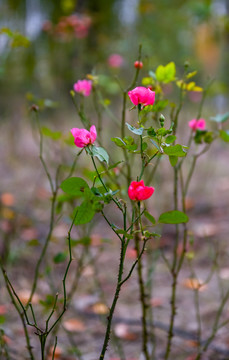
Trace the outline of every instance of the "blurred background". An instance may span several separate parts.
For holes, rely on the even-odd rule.
[[[16,35],[12,37],[5,33],[0,36],[0,50],[1,58],[0,65],[1,121],[16,109],[11,105],[19,102],[22,106],[27,92],[29,92],[40,98],[50,97],[56,101],[60,101],[62,107],[68,108],[69,90],[77,79],[82,78],[88,73],[104,74],[100,81],[102,85],[106,85],[108,75],[119,75],[123,82],[132,76],[133,70],[132,65],[138,55],[138,45],[142,43],[143,51],[144,71],[153,70],[159,65],[174,61],[178,67],[182,67],[185,61],[189,61],[192,67],[198,69],[200,79],[203,84],[209,76],[216,79],[212,91],[222,95],[217,100],[218,111],[224,111],[225,97],[228,91],[229,79],[228,59],[229,55],[229,0],[223,0],[149,0],[42,0],[0,0],[0,28],[7,28],[20,33],[28,38],[29,42],[25,39]],[[119,90],[117,83],[111,80],[106,90],[114,96]],[[122,57],[120,63],[109,66],[109,56],[114,53]]]
[[[229,0],[29,0],[0,0],[0,155],[1,195],[0,208],[1,212],[0,233],[4,241],[0,243],[0,253],[7,252],[7,262],[18,290],[27,289],[27,296],[32,283],[28,277],[33,275],[34,260],[39,254],[47,232],[51,191],[39,159],[39,138],[35,122],[29,109],[34,102],[41,108],[41,125],[62,133],[54,135],[61,140],[54,141],[46,127],[44,146],[45,158],[54,179],[57,162],[71,166],[76,153],[75,147],[69,149],[60,134],[70,138],[70,127],[82,127],[69,93],[78,79],[85,79],[88,74],[98,75],[99,89],[103,96],[103,121],[106,137],[101,138],[112,157],[120,153],[110,139],[110,135],[119,136],[118,127],[108,115],[111,109],[118,120],[121,118],[121,87],[126,88],[131,82],[135,70],[134,63],[138,56],[139,44],[142,44],[142,60],[144,65],[140,75],[139,86],[142,77],[146,77],[161,64],[165,65],[172,61],[176,64],[178,78],[182,76],[185,62],[189,62],[191,71],[199,71],[194,79],[198,86],[205,87],[209,80],[213,80],[203,112],[210,129],[217,125],[209,121],[209,117],[228,112],[229,72]],[[228,144],[216,140],[206,156],[201,157],[190,192],[188,208],[194,221],[190,227],[198,241],[196,242],[200,273],[205,278],[209,255],[209,239],[221,245],[222,250],[220,264],[228,268],[228,217],[229,187]],[[113,239],[98,214],[88,233],[83,226],[76,238],[91,236],[92,253],[96,255],[105,250],[98,267],[100,271],[87,267],[84,276],[88,280],[81,288],[83,303],[98,295],[93,275],[99,273],[108,298],[113,294],[114,278],[111,266],[117,266],[118,242],[114,241],[109,243],[102,240]],[[152,214],[156,216],[171,205],[171,185],[172,168],[165,160],[153,184],[156,189],[152,204]],[[189,92],[180,119],[184,126],[181,131],[183,145],[188,137],[187,122],[196,116],[201,98],[197,92]],[[168,316],[169,279],[166,270],[160,267],[158,282],[160,289],[162,305],[158,318],[167,322]],[[58,250],[63,251],[63,241],[68,230],[67,219],[63,217],[55,229],[49,251],[54,256]],[[138,303],[135,280],[130,291],[123,292],[126,297],[123,302],[129,306],[120,307],[120,315],[134,315]],[[45,276],[51,273],[59,277],[55,284],[57,290],[62,278],[62,268],[57,272],[56,267],[61,266],[55,260],[45,264]],[[82,172],[86,179],[93,180],[85,153],[77,166],[78,175]],[[87,114],[91,114],[91,122],[98,125],[92,97],[85,99]],[[190,322],[185,320],[189,295],[183,299],[184,308],[179,325],[183,327]],[[163,234],[162,244],[169,249],[174,234]],[[20,338],[13,333],[21,327],[11,318],[12,332],[8,334],[20,342]],[[44,297],[48,292],[47,285],[42,279],[38,294]],[[212,293],[206,293],[206,301],[217,295],[215,284],[212,285]],[[80,327],[87,351],[89,346],[85,339],[84,328]],[[136,120],[136,112],[128,112],[126,116]],[[8,295],[5,291],[3,303],[9,302]],[[128,262],[132,263],[134,256],[130,251]],[[207,313],[206,318],[211,319],[213,308]],[[97,347],[101,347],[96,340],[91,346]],[[92,339],[97,339],[97,326]],[[129,101],[126,108],[133,106]],[[172,100],[178,102],[171,93]],[[79,304],[74,302],[76,309]],[[6,313],[10,315],[7,307]],[[100,335],[104,333],[103,327]],[[134,311],[130,306],[131,301]]]

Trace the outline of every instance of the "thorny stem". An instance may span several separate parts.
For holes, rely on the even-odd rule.
[[[136,232],[134,236],[135,246],[136,252],[139,259],[137,263],[137,269],[138,279],[140,294],[140,298],[142,314],[142,350],[146,360],[150,360],[150,357],[148,349],[148,334],[146,316],[147,318],[147,310],[148,306],[146,302],[146,295],[144,282],[143,277],[143,273],[140,248],[139,243],[141,239],[140,235],[139,237],[139,232]],[[140,217],[139,222],[137,226],[137,230],[140,230],[143,237],[143,233],[141,221],[141,217]],[[138,212],[140,216],[140,203],[140,201],[138,204]]]
[[[143,245],[141,251],[140,250],[139,255],[132,265],[128,274],[121,282],[120,285],[122,286],[131,276],[136,266],[143,254],[145,250],[145,246],[147,242],[146,238],[143,243]]]
[[[115,293],[107,320],[107,326],[103,345],[101,353],[99,359],[103,360],[107,349],[110,337],[112,319],[121,288],[122,274],[123,274],[125,255],[125,240],[123,239],[121,243],[120,260],[119,265],[118,276]]]
[[[95,287],[97,290],[98,291],[99,289],[100,297],[101,301],[107,305],[108,307],[106,297],[101,283],[98,275],[99,273],[99,271],[97,267],[97,263],[95,257],[91,254],[90,253],[91,257],[91,261],[90,261],[93,267],[94,271],[94,281]],[[111,331],[111,345],[113,345],[113,347],[117,349],[118,355],[120,359],[121,360],[126,360],[125,353],[121,342],[119,337],[113,332],[113,334]],[[106,324],[106,319],[102,315],[101,320],[102,322]]]
[[[177,262],[177,252],[179,241],[179,227],[176,223],[176,230],[175,241],[173,251],[173,258],[172,267],[169,266],[172,279],[172,289],[170,301],[170,320],[165,353],[165,360],[168,360],[171,351],[172,341],[174,335],[173,332],[176,313],[177,311],[176,306],[177,284],[177,279],[179,274],[180,268],[176,270]],[[178,168],[176,165],[174,168],[174,186],[173,190],[174,210],[178,210]],[[173,120],[174,124],[173,129],[173,135],[176,135],[177,128],[179,115],[182,108],[183,102],[183,89],[181,85],[180,93],[179,104]]]
[[[127,89],[123,91],[123,98],[122,111],[121,130],[121,138],[123,139],[125,136],[125,129],[126,109],[126,104],[128,91],[130,90],[136,85],[140,69],[141,68],[137,68],[132,82]],[[126,148],[123,148],[123,151],[127,168],[127,174],[126,178],[127,182],[127,186],[129,186],[131,179],[131,170],[127,152]],[[142,45],[139,45],[139,49],[138,60],[139,62],[141,59],[141,53]]]

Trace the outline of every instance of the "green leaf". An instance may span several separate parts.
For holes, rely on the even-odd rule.
[[[144,115],[150,112],[155,111],[155,102],[154,105],[150,105],[144,106],[144,107],[141,111],[141,116],[143,114]]]
[[[109,166],[108,169],[109,170],[116,168],[119,164],[125,162],[123,160],[121,161],[119,161],[114,164]]]
[[[143,142],[142,147],[142,151],[145,151],[146,150],[148,146],[146,142]]]
[[[150,140],[157,149],[161,152],[161,150],[159,146],[154,140],[150,139]]]
[[[153,82],[154,84],[154,81],[152,77],[143,77],[142,80],[142,85],[145,86],[152,85]]]
[[[0,324],[4,324],[6,319],[5,320],[5,316],[4,315],[0,315]]]
[[[156,70],[156,77],[159,82],[168,83],[174,80],[175,80],[176,70],[176,68],[174,62],[170,62],[165,66],[159,65]]]
[[[165,154],[170,155],[168,156],[173,156],[182,157],[186,156],[187,152],[185,151],[183,146],[178,144],[177,145],[173,145],[166,147],[163,148]]]
[[[229,130],[225,131],[224,130],[220,130],[219,135],[220,133],[220,137],[223,141],[228,142],[229,142]]]
[[[138,129],[131,125],[127,123],[126,124],[126,125],[131,132],[137,135],[142,135],[144,130],[144,129],[143,127],[139,128]]]
[[[101,147],[92,146],[91,149],[92,155],[98,158],[99,160],[103,162],[104,160],[108,165],[109,161],[109,156],[105,149]]]
[[[122,148],[126,146],[126,144],[121,138],[117,137],[113,138],[111,138],[111,142],[112,140],[117,146],[122,147]]]
[[[51,295],[52,294],[47,294],[45,300],[40,300],[39,303],[43,306],[48,309],[48,308],[52,308],[54,304],[55,300],[55,296]]]
[[[77,214],[75,220],[75,225],[80,225],[85,224],[91,221],[93,218],[95,214],[95,210],[94,210],[91,202],[87,200],[85,200],[80,206],[75,209],[74,214],[76,210],[77,212]]]
[[[120,229],[119,229],[115,231],[117,232],[115,233],[121,234],[119,235],[124,235],[124,237],[126,237],[128,239],[132,239],[133,238],[133,234],[130,234],[124,230]]]
[[[0,30],[0,34],[4,34],[10,37],[12,41],[11,43],[11,47],[27,47],[30,45],[30,41],[29,39],[18,32],[13,32],[11,29],[7,28],[3,28]]]
[[[166,137],[165,141],[167,144],[171,144],[176,140],[176,136],[174,135],[170,135]]]
[[[154,232],[144,231],[144,236],[147,238],[154,237],[159,238],[162,236],[159,234]]]
[[[54,263],[59,264],[57,263],[61,263],[65,261],[67,257],[67,254],[64,252],[60,252],[56,254],[53,259]]]
[[[125,136],[127,137],[123,137],[125,138],[123,139],[127,145],[131,145],[134,144],[134,141],[133,137],[129,136]]]
[[[185,223],[189,221],[189,220],[188,216],[184,213],[180,211],[176,210],[172,211],[166,212],[162,214],[161,214],[158,221],[159,223],[170,224],[174,224]]]
[[[168,104],[168,100],[166,99],[164,100],[159,100],[154,103],[153,107],[153,111],[155,112],[159,112],[165,109]]]
[[[170,133],[170,132],[169,128],[168,130],[163,127],[160,128],[156,130],[157,135],[164,136],[165,136]]]
[[[62,190],[66,193],[70,195],[79,196],[84,196],[85,194],[85,190],[90,188],[89,187],[88,184],[87,185],[86,181],[81,178],[77,177],[72,177],[63,181],[60,186]]]
[[[173,62],[168,63],[165,67],[165,81],[163,82],[167,82],[165,83],[175,80],[176,70],[175,63]]]
[[[228,112],[224,114],[219,114],[214,117],[210,117],[210,120],[214,121],[218,123],[222,123],[227,121],[229,118],[229,112]]]
[[[150,213],[145,210],[144,213],[145,217],[153,224],[156,224],[156,220],[155,219]]]
[[[169,156],[169,159],[170,163],[173,167],[177,164],[178,158],[177,156]]]
[[[126,149],[130,152],[135,151],[137,148],[138,147],[137,144],[134,144],[130,145],[126,145]]]
[[[87,236],[84,237],[80,239],[76,239],[78,240],[71,239],[71,246],[74,247],[79,245],[83,245],[86,246],[90,245],[91,241],[91,238]]]
[[[34,239],[30,240],[28,243],[27,242],[28,246],[40,246],[40,243],[38,239]]]
[[[189,73],[186,75],[187,80],[188,79],[189,79],[193,77],[197,74],[197,71],[194,71]]]
[[[213,132],[208,131],[204,136],[204,142],[209,144],[209,143],[213,142],[214,138],[214,136]]]
[[[156,137],[157,135],[154,128],[153,127],[149,127],[151,128],[147,129],[147,132],[148,136],[152,137]]]
[[[54,140],[59,140],[61,137],[62,133],[58,131],[56,132],[53,131],[47,127],[42,127],[41,132],[42,130],[42,134],[48,137],[49,137]]]

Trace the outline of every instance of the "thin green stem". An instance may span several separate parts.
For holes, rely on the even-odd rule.
[[[37,284],[39,273],[40,267],[43,259],[46,253],[52,234],[54,226],[55,208],[57,195],[57,191],[55,189],[51,202],[51,209],[50,220],[49,231],[47,236],[42,250],[39,258],[36,265],[35,270],[34,278],[30,295],[28,301],[26,305],[26,310],[28,307],[30,302],[31,302],[37,286]]]
[[[4,279],[7,290],[10,297],[13,305],[14,307],[18,313],[21,320],[25,337],[30,360],[35,360],[32,349],[32,345],[31,344],[30,339],[26,325],[25,318],[25,311],[21,312],[19,307],[15,300],[13,295],[12,292],[13,291],[7,275],[5,269],[2,267],[1,260],[0,258],[0,265]]]
[[[107,320],[107,326],[103,345],[101,353],[99,359],[103,360],[106,352],[110,338],[112,320],[114,312],[119,296],[119,295],[121,288],[121,284],[125,258],[124,254],[125,248],[125,241],[122,241],[121,243],[120,260],[119,265],[118,276],[115,293]]]
[[[145,250],[145,246],[148,240],[146,238],[143,242],[143,245],[138,257],[136,259],[132,265],[128,274],[121,282],[120,285],[122,286],[131,276],[138,262],[142,256]]]
[[[96,173],[102,185],[106,191],[107,192],[109,192],[109,190],[106,185],[102,179],[102,178],[98,170],[93,156],[91,154],[91,157]],[[123,212],[122,206],[120,204],[118,200],[116,200],[112,195],[112,201],[117,205],[119,209]]]
[[[52,360],[56,359],[55,358],[55,354],[57,343],[57,337],[56,335],[55,340],[52,356]]]
[[[60,320],[66,311],[67,309],[67,299],[66,284],[66,280],[69,270],[72,260],[71,238],[71,232],[78,212],[77,210],[76,212],[68,232],[68,243],[69,255],[69,259],[65,272],[62,283],[63,283],[64,298],[63,309],[61,313],[59,315],[56,320],[53,324],[46,332],[46,338],[48,335],[53,329]]]
[[[135,247],[138,259],[137,265],[138,283],[139,285],[140,299],[142,315],[141,319],[142,321],[142,351],[144,355],[146,360],[150,360],[150,357],[148,349],[148,338],[149,336],[147,326],[147,320],[146,322],[147,315],[148,305],[146,301],[146,293],[145,286],[143,278],[143,268],[141,254],[140,250],[140,246],[139,244],[141,240],[141,237],[139,236],[139,232],[137,231],[134,236]],[[141,232],[142,237],[143,235],[143,230],[141,221],[141,217],[139,218],[139,222],[137,225],[137,229],[135,230],[140,230]],[[140,210],[140,202],[138,202],[138,214],[140,215],[141,211]]]

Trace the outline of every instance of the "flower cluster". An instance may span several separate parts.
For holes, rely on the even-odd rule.
[[[61,17],[58,23],[54,26],[50,21],[46,21],[43,25],[43,31],[45,31],[52,35],[61,37],[62,39],[69,40],[73,37],[80,38],[84,38],[88,35],[89,29],[91,25],[91,18],[85,15],[78,14],[74,14],[66,17]]]
[[[108,57],[108,65],[113,68],[118,68],[122,66],[124,62],[124,60],[122,56],[118,54],[114,54],[116,53],[112,54]]]

